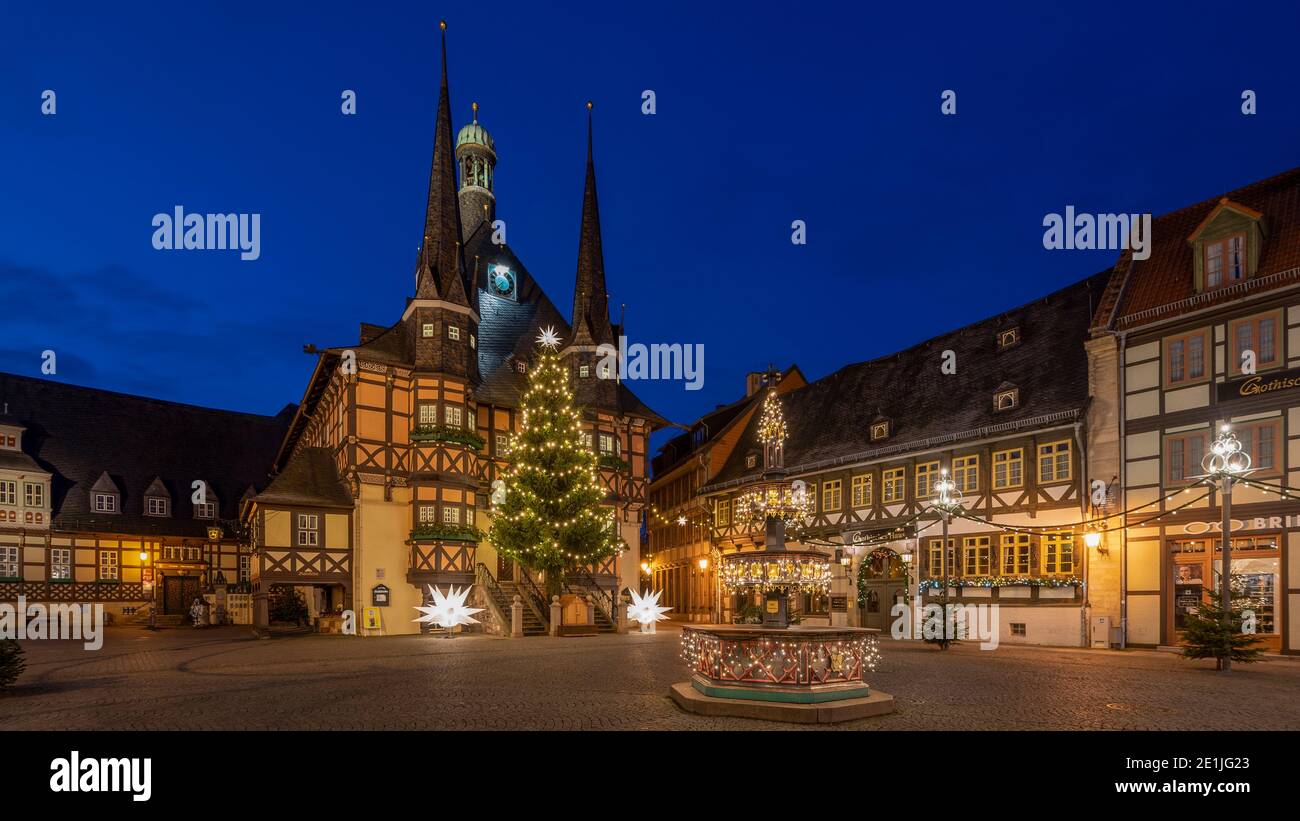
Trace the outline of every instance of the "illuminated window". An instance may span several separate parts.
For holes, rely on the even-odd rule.
[[[900,467],[885,470],[882,475],[882,503],[903,501],[905,492],[905,468]]]
[[[729,499],[717,499],[715,506],[715,526],[724,526],[730,523],[730,513],[731,505]]]
[[[469,342],[471,349],[476,349],[476,336],[473,334],[469,334]]]
[[[20,577],[19,550],[17,546],[0,546],[0,577],[14,579]]]
[[[851,506],[857,508],[870,506],[872,502],[872,477],[870,473],[853,477],[851,483]]]
[[[599,372],[599,377],[602,379],[608,379],[612,377],[612,371],[610,365],[606,364],[601,364]]]
[[[25,500],[26,507],[44,507],[44,485],[41,483],[33,483],[29,482],[24,484]]]
[[[1166,384],[1170,386],[1198,381],[1206,377],[1205,351],[1206,347],[1206,332],[1202,330],[1187,335],[1166,339],[1164,343]]]
[[[842,497],[842,480],[827,481],[822,483],[823,512],[836,512],[841,509]]]
[[[99,573],[99,579],[104,580],[115,580],[119,579],[119,552],[115,550],[104,550],[100,552]]]
[[[297,515],[297,527],[298,545],[314,547],[319,545],[319,522],[317,514],[301,514]]]
[[[418,406],[418,421],[420,425],[437,425],[437,409],[435,405],[431,404],[422,404]]]
[[[436,507],[432,504],[420,504],[417,509],[417,515],[419,523],[431,523],[436,521]]]
[[[939,474],[939,461],[920,463],[915,466],[915,493],[917,500],[929,496],[933,493],[934,484]]]
[[[953,460],[953,478],[958,491],[965,493],[970,493],[978,491],[979,455],[971,455],[970,456],[958,457]]]
[[[1244,276],[1245,262],[1245,234],[1237,234],[1204,244],[1204,268],[1205,290],[1210,290],[1229,285],[1241,280]]]
[[[580,378],[589,378],[589,367],[586,363],[579,366],[579,374]]]
[[[17,504],[17,481],[0,480],[0,504],[13,505]]]
[[[1039,482],[1043,484],[1068,481],[1072,478],[1071,455],[1072,449],[1070,440],[1064,440],[1038,446]]]
[[[746,456],[745,461],[746,468],[749,469],[756,467],[756,455],[750,454]]]
[[[458,326],[450,325],[448,327],[448,338],[455,341],[460,340],[460,330]]]
[[[992,455],[993,463],[993,485],[995,489],[1004,489],[1020,487],[1023,483],[1023,474],[1024,452],[1023,448],[1016,448],[1008,450],[996,452]]]
[[[1165,437],[1165,478],[1167,482],[1175,483],[1188,481],[1204,472],[1202,461],[1208,442],[1208,432],[1202,431]]]
[[[1070,533],[1058,533],[1041,536],[1042,572],[1045,574],[1066,574],[1074,572],[1074,536]]]
[[[1279,331],[1281,324],[1281,312],[1274,312],[1266,315],[1251,317],[1232,322],[1229,326],[1229,337],[1232,341],[1233,358],[1230,364],[1231,373],[1242,374],[1243,354],[1248,351],[1252,352],[1255,360],[1254,365],[1256,370],[1263,370],[1281,365],[1282,359]]]
[[[431,338],[435,336],[435,327],[434,323],[423,323],[422,328],[422,336],[425,338]]]
[[[1001,537],[1001,575],[1013,575],[1020,576],[1030,573],[1031,545],[1030,535],[1025,533],[1003,533]]]
[[[50,579],[72,579],[72,573],[71,550],[66,548],[51,548],[50,553]]]
[[[987,575],[990,569],[991,557],[991,538],[987,536],[969,536],[963,538],[963,574],[970,576]]]
[[[615,439],[612,434],[604,433],[599,434],[599,450],[602,455],[613,455],[615,452]]]
[[[888,421],[880,421],[872,424],[870,430],[870,437],[872,441],[875,441],[887,438],[890,433],[890,426]]]
[[[929,542],[927,571],[930,578],[942,578],[944,574],[942,548],[943,540],[939,538],[931,538]],[[955,575],[958,569],[955,563],[955,538],[949,538],[947,545],[947,575]]]
[[[251,556],[247,554],[239,555],[238,580],[241,582],[246,582],[250,580],[251,576]]]
[[[454,506],[444,506],[442,513],[442,522],[450,524],[459,524],[461,521],[461,508]]]
[[[510,439],[508,434],[504,433],[498,433],[495,438],[496,440],[496,446],[498,455],[507,455],[510,451]]]
[[[463,411],[461,407],[448,405],[444,407],[444,423],[449,427],[458,428],[462,427]]]

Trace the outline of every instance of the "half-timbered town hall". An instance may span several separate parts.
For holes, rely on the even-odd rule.
[[[486,541],[493,484],[509,457],[510,435],[519,429],[518,407],[539,328],[554,327],[564,340],[562,355],[571,370],[576,402],[584,408],[589,444],[598,454],[601,478],[628,551],[597,566],[578,569],[568,580],[594,603],[596,623],[613,630],[617,591],[636,581],[640,522],[648,476],[647,442],[650,432],[664,422],[611,373],[601,373],[597,345],[614,345],[621,331],[609,318],[590,121],[571,322],[551,302],[518,255],[494,230],[497,145],[477,117],[453,139],[444,32],[442,71],[422,243],[404,305],[398,299],[401,275],[390,277],[398,319],[383,324],[361,323],[356,341],[317,350],[317,365],[274,463],[274,480],[244,511],[261,561],[253,580],[255,606],[265,608],[272,585],[310,585],[327,597],[327,611],[366,610],[362,634],[416,632],[410,619],[431,586],[471,585],[492,629],[509,628],[510,604],[517,593],[528,606],[528,624],[536,631],[550,616],[536,578],[498,555]]]

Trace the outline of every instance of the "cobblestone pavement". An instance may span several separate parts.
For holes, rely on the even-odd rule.
[[[25,642],[28,670],[8,694],[0,695],[0,729],[58,729],[776,729],[797,727],[757,720],[705,718],[680,711],[666,695],[670,684],[686,679],[675,630],[659,634],[510,640],[484,636],[360,638],[314,635],[251,639],[244,628],[150,631],[112,627],[102,650],[88,653],[76,642]],[[987,653],[963,644],[944,652],[928,646],[885,641],[881,667],[867,678],[871,685],[896,697],[896,714],[837,725],[833,729],[1300,729],[1300,661],[1278,658],[1218,675],[1207,662],[1189,662],[1169,653],[1146,651],[1117,652],[1007,647]]]

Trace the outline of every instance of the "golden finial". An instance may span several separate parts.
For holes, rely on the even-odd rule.
[[[473,123],[477,125],[477,113],[480,105],[476,102],[472,102],[473,118]]]
[[[589,100],[586,104],[586,108],[590,111],[593,107],[593,102]]]
[[[441,31],[445,31],[447,27],[446,21],[442,20],[439,24]]]

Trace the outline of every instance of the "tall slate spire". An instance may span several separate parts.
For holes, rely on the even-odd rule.
[[[428,194],[423,240],[416,270],[416,298],[436,299],[473,308],[474,289],[467,287],[460,233],[461,223],[457,190],[447,73],[446,24],[444,20],[441,24],[441,80],[435,130],[434,148]]]
[[[603,344],[616,344],[608,313],[608,296],[606,288],[592,144],[592,103],[588,101],[588,149],[572,322],[573,332],[572,346],[593,346]]]

